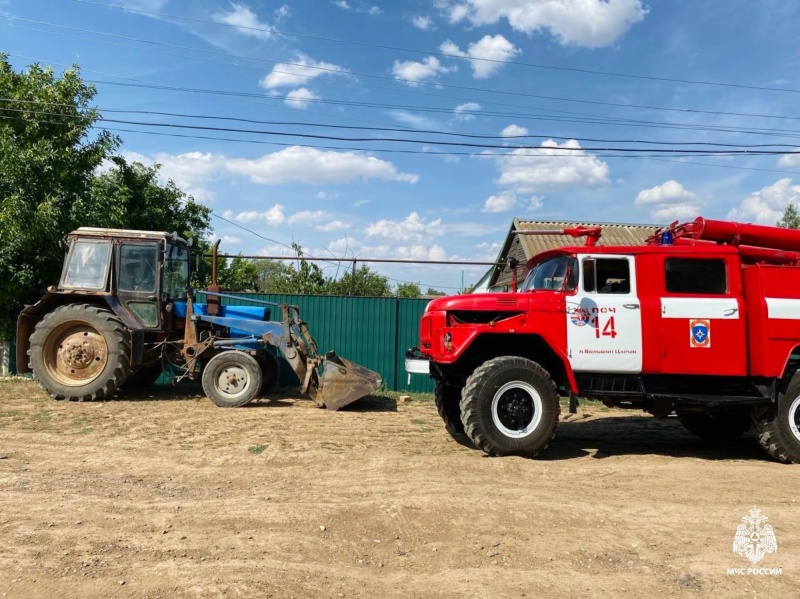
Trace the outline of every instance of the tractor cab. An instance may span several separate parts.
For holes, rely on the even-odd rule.
[[[65,293],[95,294],[114,297],[121,308],[144,329],[162,329],[162,309],[171,302],[185,299],[187,293],[189,272],[188,245],[186,241],[171,233],[83,227],[68,235],[68,250],[57,291]]]

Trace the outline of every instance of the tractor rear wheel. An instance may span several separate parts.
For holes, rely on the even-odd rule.
[[[535,362],[518,356],[502,356],[487,361],[475,370],[467,380],[460,403],[461,417],[466,433],[475,445],[489,455],[500,456],[514,455],[526,457],[534,457],[544,450],[554,437],[560,411],[559,398],[555,384],[547,371]]]
[[[776,402],[768,405],[761,405],[753,408],[752,415],[753,425],[763,449],[772,457],[783,463],[800,464],[800,370],[794,374],[785,391],[779,394]]]
[[[241,351],[233,350],[227,350],[216,355],[205,364],[202,375],[202,385],[205,393],[217,407],[241,407],[250,402],[259,392],[262,386],[262,372],[257,360],[252,356]]]
[[[29,359],[34,378],[53,398],[75,401],[105,399],[115,392],[125,380],[130,363],[131,349],[130,335],[121,321],[109,310],[91,304],[68,304],[57,308],[42,319],[36,326],[30,340]]]

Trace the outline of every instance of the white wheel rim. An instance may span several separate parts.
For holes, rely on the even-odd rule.
[[[542,416],[542,401],[539,394],[532,385],[519,381],[512,381],[500,387],[495,394],[492,401],[491,410],[493,422],[499,431],[506,436],[513,438],[523,438],[529,435],[539,426]],[[512,428],[508,426],[513,420],[526,422],[521,428]],[[528,415],[528,410],[532,410],[532,414]]]
[[[249,374],[245,368],[239,365],[232,364],[219,368],[215,380],[217,390],[228,399],[235,400],[246,394],[250,385],[250,379]]]
[[[798,396],[791,405],[788,412],[788,416],[789,426],[792,433],[797,440],[800,441],[800,396]]]

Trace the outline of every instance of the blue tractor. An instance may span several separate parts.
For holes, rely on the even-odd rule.
[[[253,306],[226,306],[216,281],[217,245],[213,247],[212,276],[205,303],[196,303],[189,282],[189,248],[186,240],[165,232],[88,228],[80,228],[67,236],[67,251],[59,285],[50,288],[36,304],[25,307],[19,316],[17,330],[17,363],[19,372],[32,372],[35,379],[53,398],[77,401],[106,399],[123,387],[133,388],[154,382],[169,364],[178,379],[200,379],[207,396],[219,407],[241,407],[274,385],[278,378],[280,353],[298,376],[301,392],[309,394],[318,406],[336,410],[372,392],[381,385],[380,375],[331,353],[321,354],[296,306],[252,300]],[[280,321],[270,321],[272,310],[280,311]]]

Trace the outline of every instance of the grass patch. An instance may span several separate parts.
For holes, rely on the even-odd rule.
[[[252,446],[248,448],[248,450],[251,454],[258,455],[262,453],[266,450],[267,446],[267,445],[262,444],[260,445]]]

